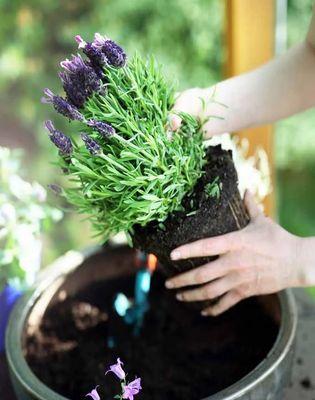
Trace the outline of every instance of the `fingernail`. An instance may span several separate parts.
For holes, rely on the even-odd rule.
[[[182,301],[183,300],[183,296],[181,294],[177,294],[176,296],[177,300]]]
[[[176,260],[180,259],[180,252],[177,250],[175,250],[171,252],[170,256],[172,260]]]
[[[205,317],[206,316],[208,316],[208,312],[205,310],[204,309],[201,313],[201,315]]]
[[[172,281],[166,281],[165,284],[166,287],[170,289],[174,287],[174,285]]]

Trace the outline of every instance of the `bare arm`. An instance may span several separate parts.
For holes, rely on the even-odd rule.
[[[178,97],[174,109],[180,111],[184,111],[202,118],[212,115],[223,117],[224,119],[211,118],[204,126],[206,137],[227,132],[235,131],[257,125],[273,122],[315,106],[315,13],[313,16],[308,34],[305,40],[291,49],[283,55],[252,71],[218,83],[215,88],[216,93],[215,100],[226,105],[227,109],[216,103],[209,101],[214,91],[214,87],[203,89],[196,88],[185,91]],[[177,129],[180,123],[179,117],[174,116],[171,121],[173,128]],[[200,98],[204,99],[207,104],[206,110],[202,110],[202,105]]]
[[[289,233],[263,214],[256,205],[248,192],[244,198],[251,220],[247,227],[239,231],[212,238],[208,238],[184,245],[172,251],[171,255],[173,259],[219,255],[216,260],[166,281],[167,288],[181,288],[182,292],[177,295],[179,301],[194,301],[221,298],[216,304],[203,311],[203,315],[217,315],[225,311],[243,299],[254,295],[272,293],[288,287],[315,285],[315,238],[300,238]],[[201,96],[207,103],[215,88],[201,89],[190,89],[182,93],[176,101],[175,110],[186,112],[201,118],[213,115],[224,117],[223,121],[212,117],[205,125],[205,137],[238,130],[252,126],[275,121],[311,107],[315,105],[315,20],[314,13],[308,34],[304,42],[296,46],[280,57],[251,72],[223,81],[216,85],[216,100],[228,106],[227,108],[213,102],[208,102],[206,109],[202,110]],[[172,115],[171,120],[172,129],[177,129],[181,121],[177,115]]]

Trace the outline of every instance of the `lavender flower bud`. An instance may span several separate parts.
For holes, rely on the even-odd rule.
[[[93,120],[89,120],[87,123],[87,125],[93,128],[100,133],[103,137],[108,138],[114,135],[115,133],[115,129],[109,124],[105,122]]]
[[[126,62],[126,55],[122,48],[113,41],[103,36],[98,33],[95,33],[93,44],[94,47],[100,49],[105,55],[107,59],[107,63],[112,66],[119,68],[124,66]]]
[[[49,135],[50,139],[60,151],[61,155],[69,156],[72,152],[73,148],[72,143],[70,138],[54,128],[52,121],[48,120],[44,123],[45,128],[51,133]]]
[[[98,70],[100,69],[106,64],[107,60],[105,55],[101,50],[101,49],[97,47],[92,43],[88,43],[84,41],[80,35],[76,35],[75,39],[79,45],[79,49],[82,48],[85,55],[89,58],[91,65],[96,71],[97,73],[101,72]]]
[[[91,155],[95,155],[101,152],[101,148],[97,142],[87,135],[85,134],[81,134],[81,137],[83,141],[85,144],[85,146],[90,153]]]
[[[94,37],[93,44],[96,48],[102,49],[103,46],[108,39],[104,36],[99,33],[95,33]]]
[[[115,67],[120,68],[124,66],[126,62],[126,54],[121,47],[111,40],[106,40],[102,48],[102,50],[105,55],[107,59],[108,64]]]
[[[84,119],[83,115],[79,112],[77,108],[72,105],[63,98],[61,96],[55,95],[54,94],[50,89],[46,88],[45,90],[44,88],[44,94],[48,97],[42,97],[42,100],[41,98],[42,103],[49,103],[53,104],[54,107],[57,112],[72,120],[76,120],[83,121]]]
[[[84,62],[80,55],[76,56],[73,56],[72,60],[66,60],[61,62],[61,66],[66,70],[60,73],[59,75],[62,81],[63,86],[68,98],[72,104],[79,108],[83,106],[86,100],[95,92],[99,92],[102,86],[102,82],[92,66]]]

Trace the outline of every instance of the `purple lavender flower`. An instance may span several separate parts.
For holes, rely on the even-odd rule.
[[[100,397],[97,391],[97,388],[100,386],[96,386],[95,389],[94,389],[90,392],[87,394],[86,393],[86,397],[89,396],[94,400],[100,400]]]
[[[87,122],[87,125],[93,128],[100,133],[103,137],[108,138],[114,135],[115,133],[115,129],[109,124],[105,122],[94,120],[93,121],[92,119]]]
[[[69,156],[71,153],[73,149],[72,143],[70,138],[54,128],[54,126],[52,122],[53,121],[47,120],[44,125],[45,127],[50,133],[49,135],[50,139],[60,151],[61,154],[64,155]]]
[[[72,120],[76,120],[83,121],[84,119],[83,115],[80,113],[76,107],[70,104],[70,103],[60,96],[54,94],[50,89],[46,88],[45,87],[44,92],[44,94],[48,97],[42,97],[41,101],[43,102],[41,103],[52,103],[54,107],[57,112]]]
[[[121,47],[111,40],[106,40],[102,48],[102,50],[106,57],[109,65],[111,65],[115,67],[120,68],[124,66],[126,62],[126,54]]]
[[[117,363],[110,366],[110,369],[104,374],[106,374],[109,372],[113,372],[120,380],[124,380],[126,377],[126,375],[123,369],[122,368],[123,363],[121,362],[120,358],[117,358]]]
[[[85,134],[81,134],[81,137],[87,149],[90,153],[91,155],[95,155],[101,152],[101,148],[97,142],[87,135]]]
[[[141,378],[136,378],[135,380],[131,382],[123,388],[123,393],[122,398],[125,399],[134,400],[134,396],[138,394],[142,388],[141,385]]]
[[[77,55],[72,57],[72,60],[65,60],[59,64],[64,68],[65,71],[59,73],[64,89],[67,95],[68,100],[77,107],[80,108],[84,105],[85,101],[95,92],[100,91],[102,83],[98,74],[97,74],[92,66],[85,63],[81,56]]]
[[[94,36],[93,45],[98,48],[101,49],[102,49],[103,46],[108,39],[104,36],[99,33],[95,33]]]
[[[115,67],[119,68],[124,66],[126,62],[126,55],[123,49],[113,41],[103,36],[98,33],[96,33],[94,38],[93,45],[104,53],[107,59],[108,64],[114,67]]]
[[[91,65],[96,71],[98,74],[102,71],[102,67],[106,64],[107,60],[105,55],[100,48],[99,48],[92,43],[88,42],[88,43],[84,41],[82,37],[78,35],[74,37],[76,41],[79,45],[78,47],[82,49],[85,55],[89,58]],[[101,77],[104,74],[102,73]]]

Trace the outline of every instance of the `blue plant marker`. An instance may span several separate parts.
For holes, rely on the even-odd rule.
[[[151,274],[149,270],[147,269],[142,269],[137,272],[136,276],[135,287],[135,304],[138,305],[147,302],[148,293],[150,289],[151,281]]]
[[[118,293],[115,298],[113,306],[118,315],[123,318],[125,323],[133,326],[133,331],[135,336],[139,335],[145,314],[149,308],[149,303],[148,299],[151,283],[151,277],[152,273],[148,267],[148,257],[146,253],[137,251],[136,260],[138,270],[135,277],[134,296],[134,301],[132,302],[122,293]]]
[[[8,320],[12,309],[14,305],[18,299],[22,294],[22,292],[12,286],[7,284],[4,288],[0,293],[0,353],[4,351],[5,341],[5,332]]]
[[[126,296],[122,293],[118,293],[115,299],[114,303],[114,307],[118,315],[122,316],[120,317],[125,317],[128,309],[130,308],[131,304],[131,303]]]

